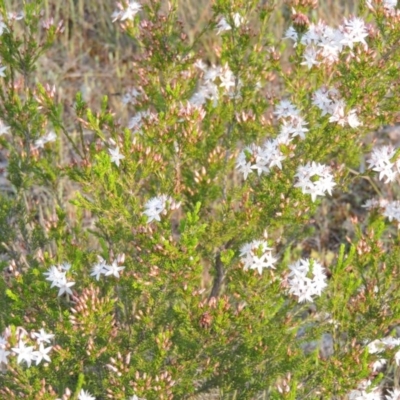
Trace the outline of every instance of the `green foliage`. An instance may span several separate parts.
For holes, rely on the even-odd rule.
[[[315,217],[328,204],[303,189],[299,175],[300,167],[312,162],[330,165],[336,185],[330,204],[339,205],[339,190],[350,188],[356,179],[349,173],[367,150],[362,138],[373,129],[398,121],[398,48],[400,29],[381,9],[369,17],[377,32],[368,36],[368,50],[359,43],[342,51],[335,62],[308,69],[303,63],[306,47],[301,41],[289,55],[289,66],[283,62],[280,41],[269,34],[273,4],[260,5],[258,1],[220,0],[213,2],[214,15],[205,30],[222,29],[218,44],[219,69],[202,66],[196,43],[189,43],[177,15],[177,3],[173,0],[165,10],[160,1],[150,0],[135,17],[118,22],[139,48],[131,76],[138,90],[128,108],[135,116],[126,124],[103,95],[98,111],[90,108],[81,93],[76,93],[72,116],[55,95],[58,89],[35,81],[36,62],[62,32],[61,26],[41,21],[41,0],[25,3],[22,22],[8,18],[3,1],[0,9],[5,27],[0,45],[1,64],[7,68],[0,84],[0,120],[11,130],[0,137],[0,143],[7,157],[7,175],[11,193],[0,195],[0,331],[6,344],[0,341],[0,357],[7,357],[0,379],[1,399],[27,398],[32,399],[81,398],[81,389],[99,398],[192,399],[218,391],[220,398],[318,399],[344,397],[363,380],[373,379],[374,385],[387,385],[387,375],[371,372],[371,364],[381,358],[366,346],[376,339],[393,337],[400,317],[399,236],[392,223],[373,210],[363,221],[353,220],[353,235],[339,237],[340,247],[311,253],[305,243],[316,229]],[[291,286],[296,260],[313,256],[308,281],[321,263],[329,273],[319,294],[302,298]],[[356,112],[363,124],[337,123],[329,113],[322,114],[311,94],[325,85],[336,89],[345,105],[342,113]],[[281,98],[288,98],[307,121],[305,133],[277,142],[279,131],[289,121],[272,119]],[[52,333],[50,360],[29,364],[17,356],[21,343],[38,348],[34,335],[42,329]],[[265,140],[278,149],[283,161],[263,169],[254,165]],[[261,264],[266,253],[273,259],[269,268],[247,264],[249,253]],[[244,175],[237,160],[240,156],[253,167]],[[311,183],[321,182],[324,176],[309,172]],[[393,346],[383,349],[386,358],[393,360]],[[303,19],[309,11],[303,4],[300,9]],[[231,29],[220,28],[222,16]],[[304,34],[306,26],[298,26],[298,34]],[[391,162],[395,164],[399,151],[395,150]]]

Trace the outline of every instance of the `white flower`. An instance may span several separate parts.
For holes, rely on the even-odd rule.
[[[99,280],[101,274],[107,274],[105,273],[109,270],[106,269],[106,263],[104,259],[102,257],[98,256],[99,262],[92,267],[92,271],[90,275],[91,276],[93,276],[97,279],[95,280]]]
[[[117,261],[112,261],[114,262],[110,265],[105,265],[105,271],[106,269],[105,275],[108,276],[113,275],[117,278],[119,278],[119,272],[125,269],[125,267],[119,267]]]
[[[374,362],[372,366],[372,371],[374,372],[378,372],[382,371],[382,370],[387,363],[387,360],[382,358]]]
[[[361,125],[362,125],[358,118],[356,111],[353,109],[346,113],[346,104],[344,100],[340,97],[339,92],[335,89],[327,89],[326,87],[322,87],[316,91],[313,95],[312,103],[318,107],[322,112],[322,116],[330,114],[329,122],[335,122],[342,126],[348,125],[352,128],[356,128]]]
[[[17,348],[12,348],[12,351],[18,354],[17,362],[21,364],[21,361],[25,361],[29,368],[31,365],[31,363],[36,357],[33,350],[35,348],[32,346],[26,346],[24,342],[20,340]]]
[[[298,34],[296,30],[295,30],[293,26],[290,26],[285,33],[284,38],[285,39],[290,39],[294,41],[295,42],[295,46],[294,44],[295,47],[298,41]]]
[[[7,358],[11,353],[5,349],[0,347],[0,363],[8,364],[8,360]]]
[[[287,120],[283,120],[282,123],[280,130],[280,134],[284,136],[288,136],[290,135],[293,137],[299,136],[301,140],[302,139],[305,139],[305,134],[309,130],[304,126],[309,124],[300,116],[298,115],[292,115],[294,116],[290,116]]]
[[[218,23],[217,26],[217,34],[219,34],[225,31],[231,30],[232,29],[230,25],[228,23],[224,17],[222,17]]]
[[[362,381],[361,381],[357,388],[357,390],[352,390],[349,394],[349,400],[382,400],[382,393],[380,388],[378,387],[374,387],[376,388],[369,389],[371,385],[371,381],[369,380],[364,380]]]
[[[349,126],[353,128],[357,128],[358,126],[362,125],[358,118],[358,117],[355,110],[350,110],[348,114],[347,115],[347,122]]]
[[[161,219],[160,215],[166,211],[167,203],[169,200],[170,202],[170,197],[165,195],[161,195],[161,196],[151,198],[145,205],[145,211],[142,213],[148,217],[148,221],[147,222],[149,223],[155,220],[156,221],[161,221]]]
[[[300,112],[295,105],[294,105],[288,100],[282,100],[277,104],[275,108],[275,112],[273,114],[277,116],[278,119],[285,118],[289,117],[290,118],[297,116],[301,113]]]
[[[220,76],[219,75],[221,81],[220,86],[221,87],[225,88],[227,92],[228,91],[232,88],[234,88],[236,84],[236,79],[234,75],[230,69],[226,64],[225,66],[222,70]]]
[[[81,390],[79,394],[78,399],[79,400],[96,400],[89,392],[82,389]]]
[[[382,393],[380,388],[379,387],[375,387],[370,391],[369,392],[363,391],[354,391],[350,393],[349,400],[382,400]]]
[[[254,144],[240,152],[236,162],[236,167],[244,176],[245,181],[249,174],[254,170],[256,170],[259,176],[263,173],[268,174],[273,167],[275,166],[282,170],[282,161],[286,158],[281,151],[278,140],[267,140],[262,147],[254,145]],[[249,157],[252,161],[248,160]]]
[[[312,103],[319,108],[322,112],[322,116],[329,114],[333,114],[335,107],[336,102],[341,99],[338,91],[334,88],[329,89],[324,86],[316,91],[313,95]]]
[[[52,282],[51,287],[59,287],[58,297],[65,293],[69,294],[73,294],[70,288],[76,283],[74,282],[68,282],[66,276],[66,271],[60,271],[60,268],[69,268],[69,264],[63,264],[62,267],[55,266],[51,266],[48,271],[43,274],[47,276],[46,280],[50,281]]]
[[[256,240],[251,242],[244,245],[241,249],[240,255],[241,257],[241,262],[244,266],[244,270],[253,269],[259,270],[258,271],[261,276],[263,268],[268,268],[275,269],[276,258],[272,256],[272,249],[268,245],[266,241]]]
[[[391,336],[388,336],[381,339],[384,344],[387,348],[391,349],[395,347],[400,345],[400,338],[396,338]]]
[[[265,159],[267,164],[268,164],[268,167],[272,169],[275,166],[282,170],[282,164],[281,162],[286,158],[283,154],[281,150],[279,145],[280,143],[277,138],[277,140],[267,140],[264,144],[262,148],[262,151],[261,156]]]
[[[114,11],[111,16],[112,20],[112,22],[114,22],[118,20],[123,21],[128,19],[129,20],[133,20],[135,15],[140,11],[141,7],[141,5],[135,1],[131,0],[128,4],[128,5],[124,7],[119,3],[117,3],[119,10]]]
[[[217,26],[217,34],[219,34],[223,32],[228,31],[232,29],[232,27],[223,16],[218,23]],[[244,22],[244,18],[238,13],[235,13],[232,17],[234,27],[238,27]]]
[[[124,155],[120,154],[119,149],[117,146],[115,149],[111,149],[111,148],[108,149],[111,156],[111,161],[114,162],[119,168],[120,162],[120,160],[124,159],[125,157]]]
[[[62,271],[67,272],[71,269],[71,263],[65,262],[61,264],[60,265],[59,267]]]
[[[396,352],[394,358],[395,361],[397,366],[400,366],[400,350]]]
[[[5,349],[5,348],[8,343],[8,342],[5,336],[0,336],[0,349],[3,348],[1,349]]]
[[[46,142],[52,142],[56,140],[57,136],[55,132],[53,131],[49,132],[46,136],[45,134],[45,138]]]
[[[343,33],[343,38],[341,43],[353,49],[353,44],[358,43],[362,43],[366,49],[367,45],[365,39],[368,35],[368,32],[365,23],[361,18],[354,17],[349,19],[344,19],[344,24],[340,28]]]
[[[221,72],[221,68],[222,67],[214,65],[207,69],[207,70],[204,75],[204,81],[209,82],[213,82],[220,76]]]
[[[55,141],[57,137],[54,131],[52,131],[47,134],[36,140],[34,146],[35,149],[42,148],[44,148],[44,146],[46,143],[53,142]]]
[[[397,4],[397,0],[383,0],[383,4],[384,8],[388,9],[389,10],[394,10],[396,8]]]
[[[389,146],[385,146],[374,148],[371,154],[370,159],[366,161],[369,165],[370,163],[369,168],[379,173],[379,179],[382,180],[386,178],[385,183],[388,183],[394,181],[398,174],[400,170],[400,159],[399,159],[392,163],[392,158],[396,155],[396,151],[390,144]]]
[[[367,346],[369,354],[381,353],[382,352],[385,350],[385,346],[383,342],[379,339],[376,339],[368,344]]]
[[[391,201],[389,201],[385,199],[369,199],[371,200],[367,200],[364,205],[360,206],[365,208],[368,210],[376,209],[380,209],[385,210],[385,209],[390,202]]]
[[[314,65],[318,65],[321,63],[317,60],[318,54],[318,53],[317,49],[313,46],[308,46],[303,54],[303,58],[304,60],[305,61],[301,62],[301,65],[306,65],[308,69],[311,69]]]
[[[35,332],[31,335],[36,339],[38,343],[47,342],[45,343],[50,343],[50,338],[51,340],[54,336],[54,334],[49,334],[45,332],[43,328],[41,328],[39,332]]]
[[[140,94],[141,93],[134,88],[133,88],[123,95],[122,100],[123,104],[129,104],[127,103],[135,104],[136,104],[136,102],[137,98]]]
[[[400,201],[396,201],[388,202],[384,207],[384,209],[382,213],[382,215],[388,218],[391,223],[393,219],[400,223]]]
[[[319,44],[324,33],[325,27],[326,29],[326,24],[322,21],[321,21],[316,25],[313,23],[310,24],[307,32],[304,33],[301,38],[301,43],[307,46],[313,45],[317,45]]]
[[[245,180],[246,180],[248,176],[253,170],[251,162],[246,159],[247,158],[246,153],[245,151],[241,151],[237,159],[236,164],[236,169],[243,174]],[[245,148],[250,152],[251,151],[249,148]]]
[[[4,34],[3,33],[8,31],[7,25],[4,22],[3,17],[0,16],[0,36]]]
[[[4,135],[4,134],[8,133],[8,132],[10,128],[10,126],[5,125],[4,121],[0,120],[0,136]]]
[[[209,68],[204,64],[197,62],[198,66],[196,67],[203,71],[203,76],[199,83],[197,91],[192,96],[189,101],[190,104],[198,108],[204,105],[209,100],[211,101],[214,107],[218,104],[219,96],[221,95],[226,95],[231,97],[236,96],[240,96],[240,91],[231,89],[239,89],[242,84],[241,80],[236,77],[226,63],[223,67],[214,65]],[[224,89],[222,94],[220,88]]]
[[[75,285],[75,282],[69,281],[69,282],[65,280],[58,285],[59,289],[58,296],[62,296],[64,293],[72,295],[73,293],[71,289],[69,288]]]
[[[147,399],[141,398],[137,397],[139,396],[134,395],[132,396],[128,399],[126,400],[145,400]]]
[[[39,345],[39,350],[33,352],[35,359],[36,365],[37,365],[43,360],[47,360],[45,361],[51,362],[51,360],[48,354],[51,351],[52,347],[52,346],[46,347],[45,349],[43,344],[42,341]]]
[[[327,286],[326,279],[326,275],[323,267],[316,260],[300,259],[300,260],[289,266],[290,272],[288,276],[289,293],[298,297],[298,302],[308,301],[313,302],[313,296],[320,296],[323,289]]]
[[[8,11],[7,16],[9,20],[14,20],[18,21],[24,18],[24,12],[20,11],[21,12],[9,12]]]
[[[399,400],[400,398],[400,390],[395,388],[391,391],[388,391],[388,395],[384,396],[386,397],[386,400]]]
[[[328,26],[325,26],[323,33],[318,44],[321,48],[319,55],[320,54],[326,64],[330,65],[338,61],[341,52],[343,48],[342,39],[343,41],[343,35],[338,29],[334,29]]]
[[[203,60],[199,59],[197,59],[195,63],[193,65],[197,68],[204,72],[206,71],[207,67],[207,66],[204,62]]]
[[[132,130],[134,134],[135,133],[139,133],[140,129],[143,124],[143,119],[146,118],[150,120],[155,118],[155,117],[150,111],[146,110],[147,111],[141,111],[137,112],[135,116],[130,119],[128,123],[128,128]]]
[[[313,161],[312,163],[308,162],[305,166],[299,166],[295,175],[298,179],[298,182],[293,186],[301,188],[303,194],[310,194],[313,202],[315,201],[317,196],[324,196],[327,191],[331,196],[333,187],[337,184],[333,181],[333,176],[330,172],[330,168],[329,167]]]
[[[329,122],[336,122],[341,126],[345,126],[347,122],[347,118],[345,114],[345,105],[346,107],[344,100],[340,99],[332,104],[332,108],[331,117],[329,118]]]
[[[65,276],[65,272],[60,271],[57,266],[51,266],[47,272],[43,273],[43,275],[47,275],[46,281],[47,280],[51,282],[53,282],[52,283],[51,287],[58,286],[58,284],[64,280]]]
[[[376,199],[368,199],[362,206],[362,207],[368,209],[366,210],[376,209],[380,207],[380,202]]]
[[[239,27],[244,23],[244,19],[239,13],[235,13],[233,16],[233,22],[235,27]]]
[[[205,99],[211,100],[214,107],[218,104],[219,95],[218,90],[218,86],[214,83],[210,81],[206,81],[205,84],[200,87],[200,90]]]

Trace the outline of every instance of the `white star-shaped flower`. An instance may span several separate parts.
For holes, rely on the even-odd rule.
[[[50,343],[50,338],[51,340],[54,336],[54,334],[49,334],[45,332],[43,328],[41,328],[39,332],[34,332],[32,335],[37,341],[39,343],[43,342]]]
[[[321,296],[323,288],[327,287],[325,270],[316,260],[302,259],[293,264],[289,265],[290,272],[288,276],[289,293],[298,297],[298,302],[308,301],[313,302],[313,296]]]
[[[52,346],[46,347],[45,349],[43,344],[42,341],[39,345],[39,350],[33,352],[34,356],[35,354],[35,361],[37,366],[42,360],[47,360],[45,361],[51,362],[51,360],[48,354],[52,348]]]
[[[9,129],[10,131],[10,126],[5,125],[5,124],[1,119],[0,122],[0,136],[4,135],[4,134],[8,133]]]
[[[106,265],[105,268],[107,272],[105,272],[105,275],[108,276],[113,275],[117,278],[119,278],[119,272],[125,269],[125,267],[119,267],[117,261],[112,261],[114,262],[110,265]]]
[[[20,363],[23,361],[25,361],[29,368],[31,366],[31,362],[36,358],[33,346],[26,346],[26,344],[21,340],[20,340],[17,348],[12,348],[12,351],[18,354],[17,362]]]
[[[7,339],[3,336],[0,336],[0,348],[5,348],[8,343]]]
[[[135,1],[131,0],[126,8],[123,8],[119,3],[119,6],[120,10],[114,11],[111,17],[112,17],[112,22],[114,22],[117,20],[123,21],[128,19],[129,20],[133,20],[135,15],[140,11],[141,7],[141,5]]]
[[[220,34],[222,32],[227,31],[232,29],[230,25],[228,23],[224,17],[222,17],[218,23],[217,26],[217,34]]]
[[[47,280],[51,282],[52,282],[51,288],[55,286],[58,286],[59,283],[64,281],[65,279],[65,272],[60,271],[57,266],[52,265],[47,272],[43,273],[43,275],[47,275],[46,281]]]
[[[92,267],[92,271],[90,275],[90,276],[94,276],[97,281],[100,279],[101,274],[106,274],[107,270],[105,261],[100,257],[99,258],[100,261]]]
[[[57,136],[55,132],[53,131],[52,131],[47,134],[41,137],[35,141],[34,148],[36,149],[40,148],[44,148],[44,145],[47,143],[53,142],[56,140]]]
[[[79,400],[96,400],[89,392],[82,389],[81,390],[79,394],[78,399]]]
[[[8,360],[7,357],[8,357],[10,353],[11,355],[10,351],[8,351],[2,348],[0,348],[0,365],[1,363],[8,364]]]
[[[163,195],[149,199],[145,205],[145,211],[142,213],[148,217],[148,221],[147,222],[149,223],[155,220],[157,221],[161,221],[161,219],[160,215],[165,211],[167,204],[168,197],[165,195]]]
[[[4,34],[3,33],[8,31],[7,25],[4,22],[3,18],[1,16],[0,19],[0,36]]]
[[[120,151],[118,147],[114,148],[116,149],[108,149],[111,156],[111,161],[114,162],[119,168],[120,162],[120,160],[124,159],[125,157],[124,155],[120,154]]]
[[[65,293],[72,295],[73,293],[71,289],[69,288],[75,285],[75,282],[69,282],[65,280],[64,282],[60,282],[58,286],[59,288],[58,296],[62,296]]]

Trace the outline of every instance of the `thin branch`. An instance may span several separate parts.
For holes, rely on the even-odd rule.
[[[209,298],[210,301],[213,297],[216,298],[219,296],[224,278],[225,274],[222,261],[221,259],[221,255],[220,251],[216,254],[214,266],[216,271],[216,273],[212,289]]]

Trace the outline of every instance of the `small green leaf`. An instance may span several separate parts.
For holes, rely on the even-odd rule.
[[[16,302],[19,300],[18,296],[9,289],[7,289],[5,293],[6,293],[7,297],[8,297],[12,300]]]

